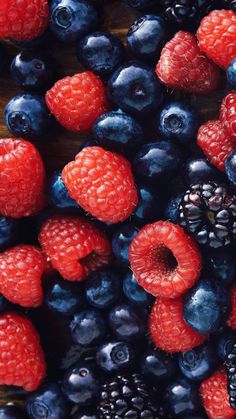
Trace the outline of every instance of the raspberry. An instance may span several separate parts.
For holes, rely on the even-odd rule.
[[[15,304],[18,304],[25,307],[36,307],[42,304],[43,300],[43,296],[41,284],[42,275],[46,268],[46,260],[39,248],[29,245],[19,245],[0,254],[0,291],[8,300]]]
[[[228,134],[223,125],[221,121],[217,120],[210,120],[202,125],[199,129],[197,137],[197,143],[211,163],[213,165],[217,167],[220,171],[225,171],[225,161],[230,153],[235,149],[236,145],[236,141]]]
[[[235,285],[231,288],[230,292],[231,302],[231,312],[227,322],[228,326],[234,330],[236,330],[236,285]]]
[[[38,388],[45,376],[46,366],[43,352],[40,345],[38,334],[31,322],[26,317],[14,312],[9,312],[0,315],[0,330],[1,340],[0,363],[0,385],[11,385],[23,387],[26,391],[33,391]]]
[[[63,216],[58,215],[49,219],[43,224],[39,236],[39,241],[45,253],[48,257],[54,269],[58,270],[65,279],[72,281],[80,281],[85,279],[89,273],[109,263],[111,258],[111,247],[104,233],[87,220],[81,217]]]
[[[229,400],[229,396],[227,390],[227,375],[225,369],[221,368],[208,378],[201,383],[200,388],[200,394],[202,398],[204,407],[209,418],[212,419],[234,419],[235,412],[230,405]]]
[[[156,67],[157,76],[168,86],[172,88],[181,89],[190,92],[200,94],[206,94],[216,89],[218,85],[220,74],[217,68],[207,57],[203,55],[198,46],[196,38],[191,34],[180,30],[164,47],[162,50],[161,55]]]
[[[9,217],[18,218],[31,215],[40,211],[44,204],[44,197],[45,169],[40,154],[33,144],[22,139],[5,138],[0,140],[0,214]]]
[[[172,300],[156,300],[153,306],[149,319],[149,329],[153,343],[159,348],[167,352],[178,352],[187,351],[203,343],[207,336],[191,329],[184,320],[183,315],[183,302],[182,298]]]
[[[0,3],[0,38],[11,38],[15,40],[22,41],[30,40],[39,36],[43,32],[47,25],[48,21],[49,8],[48,7],[48,0],[2,0]]]
[[[229,93],[224,99],[221,106],[220,113],[220,118],[225,128],[230,136],[232,136],[236,137],[236,95],[236,91]],[[235,139],[235,146],[236,144],[236,138]]]
[[[126,220],[131,214],[137,205],[138,199],[130,164],[123,156],[113,152],[107,151],[100,147],[94,146],[85,148],[75,156],[75,160],[66,165],[62,173],[62,178],[68,190],[70,195],[84,210],[89,212],[98,219],[104,222],[116,223]]]
[[[231,10],[214,10],[207,16],[202,20],[197,32],[197,37],[199,44],[200,49],[211,59],[218,65],[223,68],[227,68],[227,67],[236,55],[236,13]]]
[[[82,131],[87,131],[91,129],[96,119],[101,115],[107,111],[107,103],[105,89],[103,84],[99,77],[88,71],[70,77],[66,77],[56,82],[54,86],[46,93],[46,103],[52,113],[63,127],[75,132]]]
[[[196,244],[183,230],[180,226],[166,221],[160,221],[147,225],[141,229],[132,242],[130,247],[129,256],[131,267],[138,282],[145,290],[158,297],[167,298],[175,298],[179,296],[189,288],[193,286],[199,276],[201,268],[201,256]]]

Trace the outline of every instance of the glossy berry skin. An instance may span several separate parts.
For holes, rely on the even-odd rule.
[[[211,333],[217,331],[226,321],[231,309],[229,294],[227,290],[219,283],[213,279],[212,280],[205,278],[207,279],[202,279],[189,291],[185,297],[184,308],[184,318],[188,325],[195,330],[201,333]]]
[[[50,23],[49,27],[53,34],[61,41],[66,42],[70,42],[75,41],[81,38],[92,30],[96,27],[98,21],[98,17],[97,12],[95,8],[92,4],[85,0],[53,0],[50,4]]]
[[[12,98],[5,107],[4,114],[5,121],[8,129],[13,135],[22,137],[26,139],[33,140],[44,139],[50,136],[50,134],[55,126],[55,122],[46,105],[44,97],[38,94],[24,93],[20,93]]]
[[[155,76],[154,70],[142,64],[132,62],[127,64],[126,64],[117,69],[108,82],[107,91],[109,100],[124,111],[136,117],[145,118],[146,115],[151,113],[161,105],[163,98],[163,86]]]
[[[85,293],[87,301],[90,306],[100,309],[106,309],[112,307],[116,302],[119,298],[121,293],[121,283],[119,274],[114,270],[107,270],[103,269],[93,273],[87,278],[85,286]]]
[[[95,402],[97,396],[100,388],[100,385],[98,377],[93,365],[87,361],[79,361],[68,370],[63,378],[62,385],[62,390],[63,392],[69,400],[78,405],[78,407],[91,406],[91,404]]]
[[[234,58],[229,65],[226,71],[227,79],[228,82],[232,88],[236,88],[236,58]]]
[[[78,205],[76,201],[71,198],[62,180],[61,176],[62,172],[61,170],[56,170],[51,176],[48,181],[47,196],[49,204],[58,211],[73,212],[77,214],[83,213],[81,209]]]
[[[129,29],[127,36],[127,43],[129,51],[135,56],[143,61],[152,61],[157,59],[166,40],[167,36],[167,28],[165,20],[161,16],[148,14],[143,16],[134,22]]]
[[[143,130],[141,126],[133,117],[122,111],[118,110],[107,113],[98,118],[94,125],[93,129],[93,133],[95,138],[100,145],[111,150],[117,151],[125,154],[129,152],[138,148],[141,144],[144,135]]]
[[[236,183],[236,153],[234,150],[227,158],[225,162],[225,166],[226,174],[228,178],[234,185],[235,187]]]
[[[126,304],[119,304],[112,309],[109,314],[109,321],[110,327],[116,338],[131,343],[140,339],[144,337],[145,331],[145,320],[139,311],[130,305]]]
[[[52,310],[57,313],[69,316],[81,309],[84,303],[83,296],[83,292],[79,284],[70,283],[62,279],[58,278],[54,281],[50,281],[45,290],[44,295],[44,303]]]
[[[2,251],[11,246],[18,240],[19,236],[20,225],[18,221],[14,220],[13,218],[5,217],[0,217],[0,251]]]
[[[127,299],[132,303],[138,306],[143,307],[150,305],[152,301],[152,296],[143,289],[138,283],[134,275],[131,271],[128,271],[124,277],[123,282],[123,292]]]
[[[164,194],[154,186],[147,184],[149,183],[142,182],[137,185],[138,195],[138,204],[134,212],[132,219],[135,225],[142,226],[146,224],[157,220],[161,218],[163,208],[164,204]]]
[[[178,355],[178,361],[179,367],[181,371],[189,380],[198,382],[203,380],[207,378],[215,371],[218,361],[217,355],[215,353],[215,348],[208,343],[207,343],[200,346],[189,351],[183,352]]]
[[[2,44],[0,44],[0,73],[1,73],[5,66],[7,61],[7,51],[4,45]]]
[[[205,255],[205,263],[206,267],[211,273],[224,287],[229,288],[234,283],[236,275],[236,266],[235,257],[233,249],[229,248],[224,249],[215,249]]]
[[[107,332],[106,324],[102,315],[99,311],[91,310],[84,310],[75,314],[70,324],[70,326],[72,337],[75,343],[83,347],[93,347],[102,342]]]
[[[206,158],[202,157],[200,157],[196,158],[188,159],[183,166],[182,176],[184,181],[187,186],[189,186],[195,183],[199,183],[206,182],[213,180],[214,181],[220,181],[222,180],[222,176],[220,172],[213,166],[212,166]]]
[[[194,413],[200,408],[201,404],[200,398],[198,392],[198,388],[196,384],[191,382],[184,377],[180,377],[167,384],[166,388],[164,392],[164,402],[168,412],[174,416],[181,416]]]
[[[143,354],[141,365],[141,369],[142,373],[146,376],[147,380],[151,380],[154,384],[159,385],[159,382],[164,382],[164,383],[174,377],[177,371],[177,363],[175,358],[158,349],[154,350],[151,349]]]
[[[166,206],[164,214],[165,218],[173,223],[177,223],[178,218],[178,214],[179,206],[181,202],[183,197],[183,193],[181,193],[176,196],[170,199]]]
[[[99,419],[97,412],[92,409],[88,409],[90,408],[86,409],[82,409],[84,410],[79,409],[78,412],[74,413],[74,415],[70,418],[73,419]]]
[[[86,68],[92,71],[96,74],[102,78],[107,79],[123,61],[125,53],[124,47],[122,43],[118,37],[112,34],[104,32],[94,32],[90,33],[79,41],[77,45],[77,57],[79,62]]]
[[[149,143],[142,146],[134,158],[133,165],[134,174],[138,177],[143,180],[155,182],[161,180],[172,177],[176,173],[180,167],[182,163],[182,158],[181,153],[177,146],[171,142],[163,140],[155,142]]]
[[[130,222],[128,222],[118,227],[112,237],[112,249],[115,256],[119,264],[125,266],[129,264],[129,257],[128,259],[129,248],[132,241],[137,234],[137,229],[136,229],[134,224]]]
[[[96,355],[96,361],[98,366],[104,371],[110,373],[122,372],[122,370],[133,367],[135,357],[135,353],[131,346],[128,343],[120,341],[111,341],[104,344],[98,348]]]
[[[70,411],[70,406],[68,401],[61,391],[60,386],[56,383],[48,383],[41,386],[39,390],[31,394],[27,397],[26,404],[26,409],[28,414],[30,418],[34,419],[38,419],[40,417],[44,417],[50,419],[67,419]]]
[[[26,419],[24,412],[14,405],[8,405],[4,406],[1,406],[0,409],[0,418],[3,419]]]
[[[152,8],[156,6],[156,1],[154,0],[125,0],[125,1],[127,4],[129,6],[140,11],[147,10],[147,11],[152,9]]]
[[[222,361],[226,361],[228,355],[231,350],[233,349],[233,345],[235,344],[236,340],[236,332],[231,330],[227,328],[226,327],[222,334],[215,338],[217,339],[216,342],[217,353],[220,358]]]

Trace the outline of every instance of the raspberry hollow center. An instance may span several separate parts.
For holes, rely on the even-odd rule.
[[[153,253],[152,257],[153,261],[153,264],[155,264],[155,268],[162,274],[167,275],[167,274],[172,272],[177,268],[178,264],[178,263],[172,251],[167,247],[163,244],[160,245],[153,249]]]

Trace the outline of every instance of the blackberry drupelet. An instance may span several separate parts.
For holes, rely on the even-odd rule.
[[[222,7],[227,9],[231,9],[235,11],[236,11],[236,0],[222,0]]]
[[[192,185],[188,191],[185,194],[180,204],[178,218],[180,225],[193,235],[200,245],[206,245],[213,248],[216,248],[228,245],[236,238],[236,196],[225,185],[209,181],[211,182]]]
[[[235,410],[236,410],[236,340],[231,350],[228,354],[226,361],[227,372],[228,378],[228,387],[229,399],[231,407]]]

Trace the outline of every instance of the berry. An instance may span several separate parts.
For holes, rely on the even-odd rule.
[[[83,347],[91,347],[101,343],[105,337],[107,330],[106,324],[102,315],[99,311],[95,310],[84,310],[75,314],[70,324],[70,326],[72,337],[75,343]]]
[[[123,280],[123,292],[126,298],[132,303],[141,307],[149,306],[152,301],[152,296],[145,291],[138,283],[134,275],[131,271],[128,271],[125,276]]]
[[[235,341],[227,356],[226,360],[226,364],[228,380],[228,385],[229,401],[231,406],[235,411],[236,409],[236,400],[235,395],[236,385],[235,381],[236,363],[236,341]]]
[[[192,185],[188,191],[187,190],[179,207],[179,223],[191,234],[192,234],[199,244],[208,246],[214,248],[225,246],[234,240],[236,232],[235,228],[236,224],[236,198],[225,185],[210,181],[206,183]]]
[[[125,369],[132,367],[134,363],[135,354],[134,351],[129,344],[124,342],[118,341],[109,341],[98,348],[96,355],[97,364],[100,368],[106,372],[113,373],[120,372]]]
[[[62,171],[58,170],[53,173],[49,179],[48,184],[47,196],[49,204],[54,208],[59,211],[63,210],[73,212],[77,214],[83,213],[81,209],[76,202],[76,201],[71,198],[62,180]]]
[[[116,303],[120,296],[121,292],[121,283],[119,274],[114,270],[105,270],[105,269],[93,273],[87,278],[86,283],[85,295],[88,303],[92,306],[99,309],[106,309],[112,307]]]
[[[218,370],[210,377],[202,382],[200,386],[200,393],[203,403],[206,412],[209,419],[222,419],[220,418],[229,419],[234,419],[235,411],[231,407],[229,403],[229,399],[227,389],[227,375],[224,369]]]
[[[142,118],[154,111],[160,106],[163,100],[163,87],[159,80],[155,76],[155,74],[152,68],[142,64],[134,62],[123,65],[117,69],[108,82],[107,90],[109,99],[118,107],[119,107],[124,111],[138,117]]]
[[[35,419],[42,418],[44,417],[48,419],[67,419],[70,411],[70,407],[69,403],[66,399],[61,390],[59,385],[55,383],[47,383],[40,387],[40,389],[27,397],[26,402],[26,409],[28,414],[30,418]]]
[[[3,44],[0,44],[0,73],[2,72],[5,67],[5,66],[7,62],[8,54],[7,55],[7,50]]]
[[[178,354],[178,359],[179,367],[181,371],[186,377],[192,381],[197,381],[195,382],[201,381],[207,378],[214,372],[218,362],[218,358],[212,345],[208,343],[188,351]]]
[[[85,279],[89,273],[100,268],[109,263],[111,255],[110,245],[104,233],[89,221],[81,217],[63,216],[54,216],[46,221],[41,228],[39,236],[39,241],[45,253],[50,260],[54,269],[58,270],[65,279],[72,281],[80,281]]]
[[[235,257],[233,249],[227,248],[224,249],[220,248],[219,249],[215,249],[205,255],[206,267],[216,279],[218,279],[221,284],[227,288],[231,286],[234,282],[236,277],[236,266]]]
[[[206,335],[201,334],[190,328],[183,318],[183,301],[181,298],[174,300],[155,300],[149,320],[149,328],[152,340],[155,346],[167,352],[181,352],[189,350],[202,344],[206,338]]]
[[[162,211],[163,207],[163,193],[155,187],[146,183],[142,182],[137,186],[138,194],[138,204],[136,208],[132,218],[134,223],[141,226],[154,221],[161,218]]]
[[[59,278],[58,277],[55,281],[50,281],[44,293],[44,302],[49,308],[57,313],[70,316],[79,310],[84,304],[83,295],[81,288],[78,283],[73,283],[65,281]]]
[[[199,46],[201,50],[212,60],[219,66],[226,69],[232,60],[236,55],[236,46],[235,42],[236,34],[236,13],[231,10],[214,10],[207,16],[202,20],[197,32],[197,37]]]
[[[185,415],[191,414],[196,412],[200,407],[200,399],[198,391],[198,388],[196,384],[189,381],[184,377],[178,377],[173,381],[167,384],[166,388],[164,392],[164,405],[166,406],[167,410],[172,416],[172,417],[179,416],[183,417]]]
[[[130,164],[123,156],[103,149],[103,148],[94,146],[85,148],[76,155],[75,160],[67,164],[63,170],[62,175],[62,179],[69,192],[70,196],[77,201],[80,206],[102,222],[115,223],[126,220],[135,208],[137,204],[138,199]]]
[[[72,416],[70,417],[73,419],[99,419],[99,418],[96,411],[90,409],[86,409],[80,410],[80,409]]]
[[[222,1],[224,8],[228,9],[232,9],[232,10],[236,11],[236,1],[234,0],[222,0]]]
[[[51,89],[46,92],[46,103],[51,112],[62,126],[74,132],[87,131],[91,129],[95,121],[99,116],[107,111],[107,103],[104,85],[100,79],[94,74],[88,71],[82,73],[76,74],[71,77],[68,76],[62,79],[57,81]]]
[[[124,47],[122,43],[118,37],[112,34],[104,32],[93,32],[95,33],[90,33],[79,41],[77,45],[77,57],[79,61],[83,64],[83,66],[92,71],[102,78],[107,79],[123,61],[125,53]]]
[[[157,418],[159,407],[156,401],[157,396],[155,391],[144,381],[142,375],[137,374],[122,376],[119,375],[106,381],[102,386],[99,407],[100,419],[116,418],[125,418],[134,417],[138,419],[145,418],[153,419]]]
[[[197,143],[204,153],[209,160],[212,165],[216,166],[219,170],[224,171],[225,169],[225,161],[229,154],[235,149],[236,143],[234,139],[228,134],[223,125],[221,121],[217,120],[210,120],[202,125],[199,129],[197,139]]]
[[[236,137],[236,91],[229,93],[224,99],[221,105],[220,112],[220,117],[222,124],[223,122],[224,127],[227,131],[230,136]],[[236,18],[235,20],[235,27],[236,25]]]
[[[230,328],[234,330],[236,330],[236,285],[233,285],[233,286],[230,291],[231,307],[231,312],[228,319],[227,323]]]
[[[138,283],[154,296],[166,298],[175,298],[194,285],[199,276],[201,268],[201,257],[198,249],[194,241],[188,236],[184,232],[181,227],[172,223],[165,221],[158,221],[158,222],[144,226],[131,243],[129,254],[130,264]]]
[[[47,25],[48,21],[48,13],[49,13],[47,0],[24,0],[20,3],[16,1],[8,0],[4,0],[1,5],[0,14],[0,38],[9,38],[17,40],[22,41],[30,40],[39,36],[45,29]]]
[[[165,217],[168,221],[169,220],[174,223],[177,223],[178,216],[179,206],[181,202],[183,197],[183,193],[181,193],[176,196],[171,198],[167,205],[165,209]]]
[[[221,181],[222,179],[221,173],[213,166],[212,166],[206,158],[202,157],[198,157],[196,158],[192,158],[187,160],[184,165],[183,167],[183,171],[182,175],[184,181],[187,186],[191,186],[193,184],[207,182],[211,180],[216,181]]]
[[[134,225],[131,222],[123,224],[116,229],[112,237],[112,249],[115,256],[119,264],[124,266],[129,265],[129,257],[128,259],[129,248],[132,241],[134,239],[138,232]]]
[[[116,337],[118,339],[132,343],[144,337],[145,331],[145,320],[139,311],[130,305],[126,304],[119,304],[113,308],[109,313],[109,321],[110,327],[113,333]]]
[[[97,26],[98,20],[98,15],[95,7],[89,2],[85,0],[52,0],[50,4],[50,23],[49,27],[51,31],[60,41],[67,42],[72,42],[77,40],[81,38],[92,30]]]
[[[216,344],[217,352],[218,355],[222,361],[226,361],[228,354],[232,349],[236,341],[236,335],[235,331],[225,328],[223,333],[218,336],[217,335],[217,340]]]
[[[23,412],[19,408],[14,405],[8,405],[4,406],[1,406],[0,409],[0,418],[3,419],[25,419],[25,416]]]
[[[176,374],[177,370],[177,364],[175,358],[160,350],[155,349],[155,350],[151,349],[143,354],[141,366],[142,373],[145,375],[148,380],[159,385],[160,382],[166,382]]]
[[[26,318],[17,313],[12,312],[8,312],[0,315],[1,350],[0,357],[1,368],[0,373],[0,385],[13,385],[22,387],[27,391],[35,391],[41,383],[45,375],[45,367],[44,355],[40,346],[38,334],[30,321]]]
[[[232,151],[227,158],[225,162],[225,166],[226,174],[230,182],[232,182],[235,187],[236,184],[236,174],[235,170],[236,166],[236,152],[234,151]]]
[[[20,229],[20,225],[18,220],[15,220],[11,218],[5,217],[1,217],[0,215],[0,251],[2,251],[16,243],[19,237]]]
[[[125,1],[128,5],[129,6],[140,11],[146,10],[150,10],[154,7],[156,6],[156,0],[125,0]]]
[[[193,35],[187,32],[179,31],[175,35],[164,47],[162,50],[161,55],[156,67],[156,72],[161,81],[171,88],[178,89],[197,94],[206,94],[215,90],[218,85],[220,73],[216,66],[206,57],[203,54],[198,47],[196,39]]]
[[[234,58],[229,65],[226,72],[227,78],[228,83],[232,86],[230,87],[236,88],[236,58]]]

